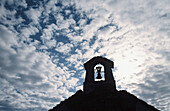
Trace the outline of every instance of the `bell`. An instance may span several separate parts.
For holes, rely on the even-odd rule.
[[[97,75],[96,79],[101,79],[102,78],[101,73],[100,75],[101,69],[103,67],[96,67],[98,75],[97,73]]]

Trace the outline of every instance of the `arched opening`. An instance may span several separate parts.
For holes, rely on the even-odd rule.
[[[101,64],[97,64],[94,68],[94,81],[105,81],[104,68],[105,67]]]

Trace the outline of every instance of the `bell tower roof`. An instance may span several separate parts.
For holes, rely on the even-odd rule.
[[[89,67],[90,66],[96,66],[94,65],[101,63],[99,64],[106,65],[111,68],[114,68],[114,62],[108,59],[101,56],[97,56],[95,57],[94,57],[85,63],[84,64],[85,69]]]

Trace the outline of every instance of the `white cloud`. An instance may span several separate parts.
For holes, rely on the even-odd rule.
[[[1,23],[10,26],[8,27],[13,27],[13,25],[21,23],[24,21],[21,17],[16,18],[15,15],[17,13],[16,10],[12,10],[12,11],[6,9],[3,4],[0,6],[1,13],[0,14],[0,21],[4,21]]]
[[[29,26],[30,27],[25,27],[22,29],[21,30],[22,36],[26,37],[27,39],[30,35],[34,35],[39,32],[38,28],[37,27]]]
[[[36,24],[40,23],[39,22],[39,17],[41,16],[43,8],[42,10],[42,8],[36,9],[31,8],[27,11],[25,11],[25,13],[29,19],[30,19]]]
[[[8,44],[11,45],[16,45],[17,43],[16,38],[16,34],[13,34],[13,32],[7,29],[5,26],[1,25],[0,26],[0,34],[1,32],[0,38],[2,43],[0,44],[3,45],[3,44],[6,45],[8,48]]]
[[[55,50],[59,52],[65,54],[67,54],[71,51],[71,47],[72,49],[73,45],[68,43],[65,44],[61,42],[58,42],[58,43]]]
[[[71,17],[68,19],[64,20],[64,16],[60,13],[55,15],[56,23],[58,27],[58,29],[68,29],[70,25],[75,25],[75,20]]]
[[[5,2],[10,5],[22,6],[26,8],[27,6],[27,4],[25,0],[16,0],[18,1],[13,0],[9,0],[5,1],[7,0],[2,0],[3,3],[5,3]]]
[[[56,41],[54,37],[55,33],[55,31],[59,28],[54,24],[50,24],[52,25],[48,25],[47,28],[43,29],[43,33],[42,34],[41,39],[46,47],[51,48],[55,47],[56,45]]]

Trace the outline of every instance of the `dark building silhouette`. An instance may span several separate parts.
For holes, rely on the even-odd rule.
[[[83,91],[81,90],[78,91],[73,95],[59,104],[49,111],[158,111],[157,109],[143,101],[139,99],[135,96],[131,94],[124,90],[120,91],[116,91],[116,84],[111,70],[114,66],[113,62],[105,58],[98,56],[100,57],[95,57],[90,60],[84,64],[85,70],[86,68],[86,76],[84,84]],[[104,71],[101,70],[103,67]],[[102,78],[102,74],[103,72],[103,76]],[[93,68],[97,67],[96,68],[96,69]],[[104,78],[104,80],[101,79]]]

